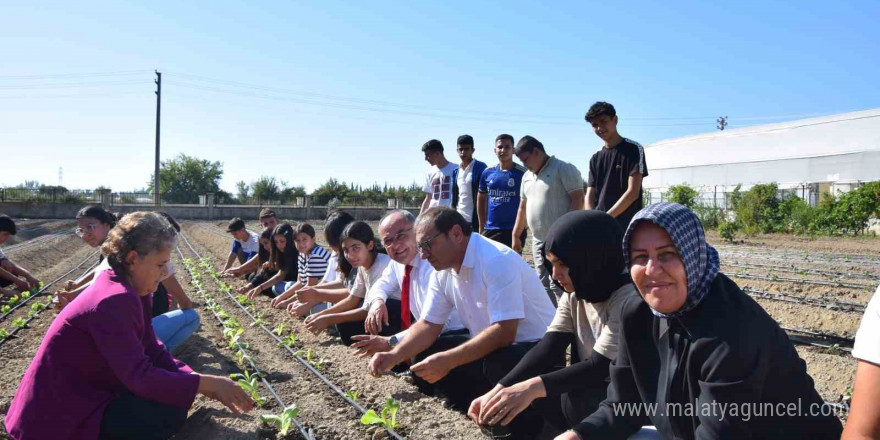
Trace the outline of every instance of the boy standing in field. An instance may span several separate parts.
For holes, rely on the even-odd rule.
[[[642,179],[648,175],[643,146],[638,143],[620,136],[617,130],[618,119],[615,108],[607,102],[597,102],[590,107],[585,117],[586,121],[592,126],[594,131],[604,142],[603,148],[591,157],[585,202],[586,209],[596,209],[604,211],[615,218],[625,231],[632,217],[643,207],[642,188]]]
[[[480,178],[478,200],[479,234],[513,248],[513,231],[520,203],[520,195],[522,179],[527,169],[520,165],[515,164],[513,160],[514,140],[510,134],[502,134],[496,137],[494,152],[499,160],[498,164],[486,169]],[[526,233],[524,228],[519,237],[520,242],[525,241]]]
[[[426,195],[421,207],[420,213],[424,212],[428,209],[437,206],[451,207],[453,203],[454,185],[456,185],[455,177],[458,166],[448,161],[445,157],[442,144],[439,140],[433,139],[425,143],[421,149],[424,154],[424,158],[432,167],[426,178],[426,183],[424,189]]]

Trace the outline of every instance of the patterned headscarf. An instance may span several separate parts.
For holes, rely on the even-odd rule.
[[[685,268],[688,290],[686,300],[679,310],[669,313],[662,313],[652,309],[653,315],[664,318],[673,318],[681,315],[697,306],[707,294],[711,283],[715,278],[720,268],[720,262],[718,252],[706,242],[704,231],[698,216],[684,206],[676,203],[665,202],[650,205],[637,213],[629,224],[623,239],[623,252],[627,268],[631,265],[630,241],[637,226],[643,222],[651,222],[662,228],[668,233],[676,247]]]

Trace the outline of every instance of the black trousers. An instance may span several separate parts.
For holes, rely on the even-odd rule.
[[[501,348],[491,353],[484,358],[455,368],[442,379],[431,385],[413,374],[415,384],[426,394],[441,394],[446,397],[453,408],[466,413],[472,401],[492,389],[504,376],[508,374],[525,355],[537,342],[523,342]],[[544,423],[540,414],[535,408],[527,408],[514,419],[508,427],[513,439],[534,439],[541,431]],[[457,347],[470,339],[467,334],[442,334],[431,347],[416,356],[416,362],[420,361],[433,354]]]
[[[384,327],[379,334],[382,336],[391,336],[401,331],[401,300],[388,299],[385,303],[389,318],[389,325]],[[359,335],[363,335],[367,333],[365,329],[364,321],[356,321],[337,324],[336,326],[342,340],[345,345],[349,346],[353,343],[352,336]]]
[[[531,406],[537,410],[548,424],[552,427],[557,435],[575,426],[588,416],[597,410],[602,401],[606,399],[608,383],[603,381],[585,386],[585,388],[555,396],[535,400]]]
[[[164,440],[169,438],[181,428],[187,417],[188,409],[177,407],[138,397],[128,391],[125,395],[115,398],[104,411],[100,427],[99,440]]]
[[[511,229],[484,229],[482,235],[487,238],[505,245],[512,248],[512,237],[513,237]],[[525,242],[527,231],[524,229],[520,237],[521,243]]]
[[[169,295],[166,289],[162,283],[159,283],[157,290],[153,293],[152,306],[152,317],[158,316],[168,312],[169,310]]]

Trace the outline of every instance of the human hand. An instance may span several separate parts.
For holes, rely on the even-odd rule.
[[[493,397],[499,391],[504,387],[499,384],[492,389],[488,392],[472,401],[467,412],[467,416],[480,425],[480,416],[482,409],[486,406],[486,402]]]
[[[248,299],[252,299],[259,295],[261,291],[260,287],[258,286],[259,287],[255,287],[248,291],[246,295]]]
[[[306,326],[308,330],[312,332],[313,334],[317,334],[325,330],[330,324],[328,316],[318,315],[308,317],[313,318],[305,321]]]
[[[316,288],[311,286],[306,286],[299,290],[296,294],[298,301],[302,303],[315,303],[319,302],[320,298],[318,298],[318,292]]]
[[[74,280],[67,280],[65,284],[64,292],[65,291],[73,291],[76,286],[76,281]]]
[[[248,284],[246,284],[244,285],[239,287],[235,289],[237,293],[242,294],[244,294],[253,288]]]
[[[376,353],[390,351],[392,348],[389,341],[390,337],[387,337],[375,335],[356,335],[351,337],[354,342],[351,346],[355,351],[356,355],[361,358],[366,358],[371,356]]]
[[[200,393],[212,399],[220,402],[236,415],[240,415],[253,409],[254,403],[250,396],[232,380],[221,376],[200,375],[199,390]]]
[[[511,422],[516,416],[530,405],[532,401],[546,394],[543,384],[539,376],[507,387],[503,387],[497,390],[492,397],[486,400],[479,415],[478,423],[484,425],[495,425],[499,424],[505,426]]]
[[[29,288],[33,288],[37,287],[38,288],[40,284],[40,281],[36,278],[29,274],[25,274],[25,279],[29,285]]]
[[[312,304],[306,303],[299,301],[294,301],[288,305],[287,308],[288,313],[296,317],[302,317],[307,315],[313,306]]]
[[[429,383],[434,383],[445,377],[454,366],[453,366],[444,352],[436,353],[413,365],[409,368],[412,372],[424,380]]]
[[[571,430],[569,430],[555,437],[554,440],[583,440],[578,434]]]
[[[384,373],[388,371],[395,366],[398,362],[395,355],[390,352],[381,352],[373,355],[369,365],[370,373],[375,377],[379,377]]]
[[[387,309],[383,300],[379,299],[375,299],[370,306],[367,317],[364,322],[365,329],[369,334],[376,335],[382,331],[383,322],[385,326],[389,324],[389,319]]]
[[[520,235],[514,235],[513,240],[512,245],[513,243],[512,249],[516,252],[520,254],[522,254],[523,249],[523,245],[522,241],[519,236]]]

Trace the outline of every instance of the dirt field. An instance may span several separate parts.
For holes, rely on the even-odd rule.
[[[782,326],[852,339],[860,322],[863,307],[872,296],[880,276],[880,239],[804,239],[773,235],[750,238],[733,245],[721,243],[716,234],[709,234],[710,241],[717,244],[722,260],[722,270],[743,287],[770,297],[755,298]],[[410,439],[476,439],[485,437],[466,417],[445,407],[442,401],[422,395],[405,378],[389,375],[375,380],[366,371],[367,360],[357,358],[333,336],[310,334],[300,321],[269,307],[267,298],[258,298],[255,305],[269,329],[282,322],[298,337],[297,349],[312,350],[327,363],[322,372],[343,391],[359,390],[358,404],[378,411],[388,396],[402,402],[398,419],[403,427],[397,431]],[[224,311],[242,323],[245,329],[242,339],[249,344],[247,351],[285,404],[296,403],[302,410],[299,418],[318,439],[369,439],[378,431],[359,424],[359,413],[259,327],[250,327],[251,318],[222,292],[212,277],[202,276],[203,288],[213,296]],[[20,223],[21,233],[3,247],[9,256],[47,283],[76,266],[83,270],[96,258],[87,259],[93,251],[71,233],[73,222],[33,220]],[[178,278],[199,308],[202,326],[175,354],[197,371],[215,374],[239,373],[235,352],[229,349],[219,322],[205,306],[177,254]],[[275,438],[259,421],[259,414],[279,411],[278,405],[265,389],[261,389],[267,405],[245,416],[233,416],[218,404],[203,397],[198,397],[179,439],[250,439]],[[20,379],[32,359],[54,314],[50,311],[41,314],[0,347],[0,414],[5,414]],[[843,403],[851,388],[856,362],[845,349],[819,341],[824,347],[799,345],[798,349],[825,400]],[[229,250],[230,240],[223,232],[223,222],[186,222],[183,231],[196,252],[220,268]],[[11,329],[11,320],[28,314],[25,306],[0,321],[0,328]],[[187,259],[197,257],[181,240],[180,250]],[[321,238],[321,221],[312,222]],[[248,226],[259,231],[255,221]]]

